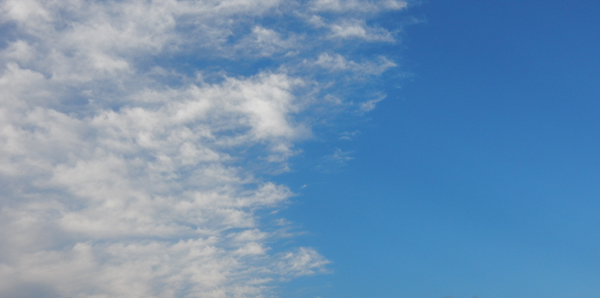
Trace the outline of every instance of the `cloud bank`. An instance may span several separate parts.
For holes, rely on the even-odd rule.
[[[0,5],[0,64],[0,297],[271,297],[278,281],[326,271],[327,260],[311,247],[299,247],[286,251],[275,251],[269,246],[282,235],[266,226],[256,212],[282,205],[294,194],[286,187],[263,179],[250,163],[270,165],[273,173],[286,170],[286,160],[298,152],[294,144],[311,136],[311,108],[330,105],[321,92],[325,87],[314,73],[355,72],[357,76],[378,75],[397,64],[383,56],[359,63],[334,51],[346,42],[394,42],[393,34],[382,28],[368,26],[368,20],[381,12],[404,9],[405,1],[351,1],[205,0],[201,1],[147,0],[1,0]],[[359,110],[373,110],[376,100],[357,105]]]

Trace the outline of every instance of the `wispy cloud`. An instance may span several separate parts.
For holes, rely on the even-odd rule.
[[[355,131],[349,132],[348,131],[341,133],[340,139],[343,140],[349,141],[354,139],[358,135],[360,135],[360,131],[356,130]]]
[[[375,109],[377,103],[383,100],[387,96],[379,94],[375,99],[368,100],[360,104],[360,110],[363,112],[368,112],[373,110],[374,109]]]
[[[297,152],[294,144],[311,136],[310,121],[305,121],[308,108],[320,103],[314,99],[321,87],[312,72],[302,71],[302,61],[317,61],[324,71],[363,71],[377,76],[395,63],[384,57],[358,63],[339,55],[318,53],[318,41],[329,39],[332,31],[315,32],[309,24],[292,28],[272,26],[260,22],[264,18],[293,18],[300,23],[318,17],[322,11],[354,12],[355,24],[381,10],[403,8],[402,1],[368,2],[368,10],[354,2],[322,1],[291,5],[277,0],[181,1],[166,0],[148,1],[71,1],[1,0],[0,19],[8,32],[2,39],[4,46],[0,51],[0,225],[0,296],[50,297],[268,297],[274,281],[325,272],[328,261],[311,247],[300,247],[286,251],[275,251],[269,246],[279,235],[263,227],[255,211],[279,206],[294,194],[286,187],[258,177],[247,161],[266,163],[279,170],[287,168],[286,160]],[[274,66],[255,66],[249,70],[239,61],[256,61],[271,56]],[[367,43],[384,33],[367,28],[361,38]],[[337,155],[342,161],[351,158],[341,151]],[[302,44],[302,39],[316,40],[315,44]]]
[[[360,63],[347,59],[339,54],[331,55],[327,53],[322,53],[314,63],[316,65],[331,71],[349,71],[354,72],[358,75],[379,75],[389,69],[397,66],[395,63],[380,55],[377,60],[370,60],[366,62]]]
[[[310,7],[314,11],[326,11],[342,13],[347,12],[355,12],[357,11],[366,13],[371,12],[378,12],[384,10],[396,10],[405,8],[407,5],[407,1],[389,0],[374,1],[362,0],[313,0]]]
[[[350,40],[355,39],[373,42],[394,42],[395,40],[391,33],[386,29],[379,27],[368,26],[364,19],[358,19],[351,17],[338,18],[331,21],[327,20],[322,17],[313,15],[309,20],[310,24],[318,28],[325,28],[328,34],[324,37],[331,39],[335,39]]]
[[[323,173],[336,173],[340,171],[343,167],[347,166],[348,162],[354,159],[353,154],[355,153],[351,151],[345,151],[339,148],[334,148],[333,152],[323,157],[315,168],[317,170]]]

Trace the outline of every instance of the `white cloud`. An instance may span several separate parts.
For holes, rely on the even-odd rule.
[[[280,270],[285,272],[289,272],[293,275],[299,276],[306,275],[310,275],[314,274],[318,272],[326,272],[323,266],[330,262],[326,260],[319,254],[314,249],[310,248],[301,247],[295,252],[289,252],[283,255],[282,260],[280,264]]]
[[[344,20],[339,22],[327,25],[331,31],[330,35],[331,37],[347,39],[357,38],[362,39],[369,41],[381,41],[390,42],[395,41],[390,32],[382,28],[369,27],[361,20]]]
[[[348,141],[352,140],[358,136],[359,134],[360,136],[360,131],[356,130],[355,131],[349,132],[347,131],[342,133],[340,139],[343,140],[348,140]]]
[[[48,297],[268,297],[276,280],[324,272],[328,261],[312,248],[302,247],[286,252],[274,251],[269,246],[282,231],[267,232],[255,212],[260,209],[276,208],[294,194],[287,188],[259,177],[247,163],[263,163],[279,170],[287,168],[286,159],[296,153],[295,144],[311,135],[310,121],[300,119],[315,102],[312,98],[319,86],[309,73],[287,71],[297,66],[296,54],[304,61],[314,61],[327,71],[356,71],[377,75],[396,64],[383,57],[358,63],[333,53],[315,57],[318,44],[303,44],[302,40],[326,40],[332,32],[310,33],[322,35],[306,37],[306,32],[260,24],[261,17],[283,15],[303,21],[330,6],[325,1],[297,7],[276,0],[182,1],[168,0],[83,1],[0,0],[0,18],[12,32],[1,39],[6,46],[0,51],[0,226],[0,296]],[[278,66],[248,72],[235,69],[240,61],[280,55],[287,60],[275,61]],[[368,40],[387,31],[364,27],[364,20],[354,19],[364,29],[364,34],[338,33],[343,38],[355,36]],[[342,12],[367,13],[353,2],[336,2]],[[402,2],[373,2],[374,10],[399,9]],[[184,68],[188,58],[200,60],[191,72]],[[222,60],[230,61],[236,67],[222,68]]]
[[[300,42],[300,37],[293,35],[287,38],[282,37],[282,35],[274,30],[262,27],[258,25],[252,28],[252,32],[236,46],[238,53],[246,54],[254,54],[257,56],[261,56],[265,57],[274,55],[291,53],[298,48],[301,47]]]
[[[6,220],[2,240],[3,277],[13,276],[14,284],[31,283],[52,288],[63,296],[90,295],[97,292],[108,297],[171,297],[176,288],[191,288],[177,297],[215,297],[252,294],[263,285],[248,285],[250,276],[287,275],[273,256],[263,260],[267,248],[261,237],[237,236],[228,241],[230,229],[245,229],[253,234],[258,226],[252,210],[276,205],[292,195],[286,187],[256,180],[231,163],[228,151],[234,148],[267,142],[267,154],[285,155],[301,130],[286,118],[294,109],[289,88],[298,81],[282,75],[264,74],[243,80],[229,79],[221,84],[187,88],[164,95],[164,103],[153,108],[127,107],[119,111],[97,110],[95,116],[80,118],[39,106],[21,109],[2,110],[1,153],[2,179],[16,187],[14,197],[3,200],[2,217]],[[238,270],[255,272],[242,277],[236,275]],[[292,276],[304,273],[294,264]],[[0,290],[8,293],[13,290],[6,284]],[[57,275],[54,270],[67,266]],[[268,264],[278,264],[276,270]]]
[[[339,148],[336,148],[336,149],[332,156],[330,157],[334,160],[341,163],[344,163],[353,159],[355,158],[351,156],[352,152],[348,152],[344,151]]]
[[[365,19],[358,19],[351,17],[338,18],[337,20],[332,21],[328,21],[317,15],[312,15],[307,21],[312,25],[318,28],[324,28],[328,31],[327,38],[332,39],[356,39],[371,42],[394,42],[395,40],[391,33],[384,28],[367,26]]]
[[[406,1],[389,0],[377,1],[353,0],[313,0],[311,3],[311,9],[314,11],[329,11],[341,13],[350,11],[371,12],[377,12],[383,10],[397,10],[405,8],[407,5]]]
[[[387,96],[383,95],[379,95],[377,98],[369,100],[360,104],[360,110],[363,112],[368,112],[373,110],[374,109],[375,109],[377,103],[383,100]]]
[[[378,57],[377,61],[369,61],[362,63],[358,63],[352,60],[348,60],[340,54],[331,55],[327,53],[322,53],[318,58],[314,64],[331,71],[351,71],[357,73],[357,75],[379,75],[389,69],[398,66],[395,63],[382,56]]]

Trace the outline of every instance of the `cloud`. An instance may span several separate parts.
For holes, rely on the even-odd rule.
[[[353,154],[355,153],[352,151],[345,151],[339,148],[335,148],[332,153],[321,158],[320,163],[314,168],[323,173],[331,174],[332,173],[337,173],[343,168],[352,160],[354,159]]]
[[[300,47],[300,42],[301,38],[292,34],[292,36],[285,38],[279,33],[272,29],[265,28],[258,25],[252,28],[252,32],[237,45],[237,51],[246,54],[254,53],[257,56],[264,56],[262,57],[272,56],[278,54],[285,54],[290,53]]]
[[[342,140],[346,140],[349,141],[354,139],[355,138],[359,135],[360,135],[360,131],[358,130],[356,130],[351,132],[345,131],[347,132],[342,132],[340,138],[338,139]]]
[[[370,41],[383,41],[390,42],[395,40],[388,31],[384,29],[380,28],[373,27],[369,27],[365,25],[364,21],[358,20],[345,20],[337,23],[329,24],[327,25],[331,31],[330,36],[333,37],[347,39],[358,38]]]
[[[352,60],[348,60],[340,54],[331,55],[327,53],[322,53],[318,58],[314,64],[331,71],[349,71],[354,72],[360,75],[379,75],[389,69],[397,66],[395,63],[382,56],[378,57],[378,59],[374,61],[371,60],[363,63],[358,63]]]
[[[392,11],[404,9],[409,5],[406,1],[389,0],[377,1],[353,0],[314,0],[309,3],[309,11],[317,14],[307,14],[308,22],[318,28],[326,28],[328,32],[327,37],[333,39],[357,39],[370,42],[394,42],[395,40],[392,33],[383,28],[375,26],[369,26],[365,23],[374,15],[384,11]],[[328,18],[323,17],[320,13],[329,14]]]
[[[349,40],[355,39],[371,42],[394,42],[395,40],[391,33],[386,29],[378,27],[367,26],[365,20],[366,19],[358,19],[350,17],[340,18],[329,21],[317,15],[313,15],[309,20],[309,23],[318,28],[325,28],[328,33],[325,38],[332,39],[338,39]]]
[[[324,11],[355,12],[353,24],[365,25],[364,19],[379,11],[401,9],[403,1],[371,2],[368,11],[350,2],[314,2],[294,5],[274,0],[181,1],[167,0],[83,1],[1,0],[0,19],[8,32],[2,39],[0,61],[0,226],[0,296],[48,297],[269,297],[279,280],[327,272],[328,260],[311,247],[299,247],[280,252],[269,247],[283,232],[265,227],[265,221],[286,222],[279,218],[259,218],[256,211],[276,208],[294,195],[287,186],[268,181],[255,168],[271,169],[273,174],[287,169],[287,159],[298,152],[297,143],[312,136],[310,109],[324,104],[315,99],[323,87],[314,70],[306,71],[302,61],[315,61],[323,75],[336,71],[364,72],[376,76],[396,64],[382,56],[371,61],[346,58],[336,54],[321,54],[321,44],[331,37],[331,31],[315,32],[308,21]],[[305,22],[301,27],[269,26],[266,18]],[[364,40],[384,32],[366,28]],[[272,59],[267,66],[243,66],[260,64],[261,59]],[[341,151],[338,157],[346,161],[349,157]],[[327,24],[337,24],[335,20],[324,19]]]
[[[318,272],[328,272],[324,269],[324,265],[328,264],[330,262],[326,260],[312,248],[300,248],[294,252],[289,252],[283,255],[282,260],[280,264],[280,269],[285,272],[290,272],[294,275],[299,276],[316,274],[314,273]]]
[[[351,156],[352,152],[346,152],[340,149],[341,148],[336,148],[336,149],[332,156],[330,157],[334,160],[341,163],[344,163],[350,160],[354,159],[355,158]]]
[[[384,10],[397,10],[405,8],[407,5],[406,1],[389,0],[377,1],[351,0],[315,0],[311,2],[311,10],[316,11],[326,11],[342,13],[347,12],[354,12],[358,11],[363,12],[378,12]]]
[[[384,99],[385,99],[385,95],[381,95],[375,99],[369,100],[360,104],[360,110],[363,112],[368,112],[373,110],[376,106],[376,104]]]

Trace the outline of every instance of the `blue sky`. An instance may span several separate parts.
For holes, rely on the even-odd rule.
[[[324,255],[331,256],[336,273],[311,286],[326,297],[594,297],[599,295],[598,277],[599,219],[599,118],[600,39],[595,35],[600,23],[596,15],[599,5],[590,1],[428,1],[410,8],[408,13],[423,22],[404,28],[402,45],[397,47],[403,70],[412,76],[400,81],[384,79],[384,89],[388,96],[369,116],[355,142],[331,144],[352,152],[353,159],[337,173],[318,174],[307,168],[291,173],[289,179],[308,185],[289,215],[313,233],[308,237]],[[290,297],[311,297],[307,293]]]
[[[2,0],[0,12],[0,297],[193,297],[388,298],[598,297],[600,178],[599,101],[600,4],[590,1],[470,1],[330,0],[82,1]]]

